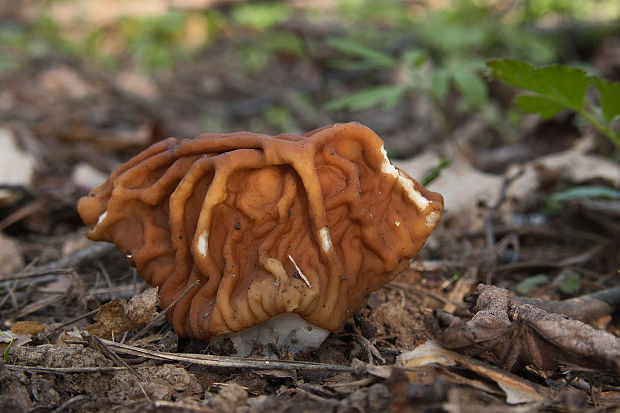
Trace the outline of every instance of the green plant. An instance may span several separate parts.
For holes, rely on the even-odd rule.
[[[346,23],[348,14],[362,20],[339,36],[328,38],[324,43],[341,56],[331,60],[331,66],[337,69],[361,71],[359,79],[366,81],[357,91],[334,98],[326,103],[326,109],[345,109],[356,111],[379,105],[389,110],[406,95],[423,95],[431,99],[439,115],[445,114],[449,105],[446,99],[451,89],[459,92],[462,98],[456,108],[466,113],[489,106],[487,85],[483,77],[486,57],[502,53],[515,57],[527,57],[540,64],[555,60],[558,47],[556,39],[532,31],[530,23],[514,17],[517,4],[507,8],[498,7],[492,1],[478,0],[457,0],[451,8],[433,9],[421,15],[401,2],[382,0],[376,2],[360,0],[342,0],[341,5],[341,16]],[[380,9],[384,16],[379,25],[372,12]]]
[[[522,295],[528,295],[533,288],[544,285],[548,284],[550,280],[548,276],[544,274],[538,274],[526,278],[519,282],[517,286],[517,291]]]
[[[571,110],[577,113],[591,123],[598,131],[612,141],[620,149],[620,83],[610,81],[597,76],[590,75],[582,69],[559,65],[548,66],[539,68],[518,60],[505,59],[489,61],[488,65],[494,77],[508,85],[527,90],[529,93],[517,96],[515,104],[527,112],[538,114],[545,120],[553,117],[563,110]],[[593,87],[598,93],[598,99],[594,100],[586,93]]]
[[[270,29],[279,24],[289,20],[292,15],[292,10],[290,6],[286,4],[278,2],[246,2],[234,8],[231,14],[232,20],[239,25],[257,30],[261,32]]]
[[[7,331],[0,331],[0,337],[5,336],[9,337],[9,342],[5,351],[3,355],[4,362],[8,361],[8,357],[10,349],[13,343],[15,338],[13,334],[11,332]]]
[[[422,186],[427,186],[437,178],[440,174],[441,170],[451,165],[452,161],[448,159],[442,159],[433,169],[424,176],[420,182]]]
[[[440,109],[452,83],[471,107],[479,107],[486,102],[487,89],[481,75],[485,62],[474,59],[467,61],[456,59],[450,61],[441,67],[436,67],[427,51],[417,48],[406,49],[399,56],[395,57],[349,38],[334,37],[326,39],[326,44],[347,57],[331,61],[333,67],[344,70],[364,70],[368,71],[391,70],[399,80],[390,84],[370,86],[331,100],[325,105],[328,110],[346,109],[353,111],[363,110],[381,103],[388,110],[395,106],[406,92],[429,96]]]
[[[545,201],[545,205],[548,210],[552,212],[560,210],[562,206],[566,201],[582,199],[599,199],[620,200],[620,191],[612,188],[601,186],[592,185],[590,186],[578,186],[566,189],[552,194],[547,197]]]

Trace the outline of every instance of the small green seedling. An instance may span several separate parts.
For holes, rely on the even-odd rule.
[[[488,61],[492,76],[508,85],[527,90],[532,93],[519,95],[515,100],[515,104],[527,112],[538,114],[544,119],[552,118],[560,112],[567,109],[574,111],[590,122],[599,132],[611,140],[620,149],[620,83],[607,80],[597,76],[590,75],[582,69],[560,65],[555,65],[538,68],[518,60],[505,59]],[[592,86],[598,91],[598,97],[596,101],[590,98],[587,93]]]
[[[7,331],[0,331],[0,337],[4,336],[8,336],[9,338],[9,342],[7,347],[4,353],[3,358],[5,362],[8,361],[9,352],[15,338],[12,333],[11,333]]]
[[[448,159],[442,159],[435,167],[422,178],[421,183],[422,186],[427,186],[439,176],[441,170],[451,165],[452,161]]]

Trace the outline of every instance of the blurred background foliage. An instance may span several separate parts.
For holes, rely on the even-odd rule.
[[[325,112],[332,121],[356,119],[364,120],[368,113],[408,113],[408,121],[432,123],[427,127],[434,136],[448,136],[473,112],[506,141],[517,139],[511,129],[523,122],[523,114],[507,105],[505,97],[492,91],[495,86],[489,78],[485,62],[493,58],[514,58],[538,65],[557,63],[575,65],[597,74],[597,68],[591,64],[593,54],[605,37],[619,33],[620,3],[616,0],[397,0],[241,1],[178,0],[143,2],[132,0],[52,0],[20,2],[21,6],[3,6],[0,33],[0,75],[17,69],[26,62],[39,61],[51,56],[84,61],[105,71],[137,70],[145,76],[170,77],[192,62],[204,59],[207,68],[210,53],[229,56],[227,71],[234,73],[241,85],[269,74],[275,64],[294,69],[294,62],[303,62],[319,73],[317,81],[285,86],[291,89],[285,101],[264,103],[250,127],[267,131],[301,131],[313,122],[298,122],[299,113],[314,117],[319,125]],[[222,115],[203,110],[200,127],[226,129],[234,126],[217,119]],[[377,120],[374,126],[380,129],[391,120]],[[618,72],[604,74],[618,80]]]

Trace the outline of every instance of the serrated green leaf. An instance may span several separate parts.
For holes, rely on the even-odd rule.
[[[527,278],[521,281],[517,286],[517,291],[522,295],[526,295],[530,292],[533,287],[549,283],[549,278],[544,274],[538,274]]]
[[[390,55],[350,39],[334,37],[326,39],[326,44],[332,48],[342,53],[355,57],[361,58],[367,61],[373,62],[378,67],[395,67],[397,64],[397,60]]]
[[[506,84],[538,93],[547,98],[574,110],[581,110],[586,92],[590,84],[590,80],[586,72],[577,68],[556,65],[539,68],[535,68],[527,63],[515,60],[507,59],[503,60],[493,60],[487,64],[492,70],[492,75]]]
[[[509,59],[503,59],[499,60],[493,60],[487,63],[492,72],[492,76],[500,80],[508,85],[529,90],[532,77],[533,66],[525,62]]]
[[[539,114],[543,120],[552,118],[558,113],[566,108],[565,106],[557,103],[547,98],[536,95],[531,95],[527,94],[518,96],[515,100],[515,104],[528,113]]]
[[[487,95],[487,89],[486,85],[481,78],[479,74],[473,71],[464,68],[462,69],[453,69],[453,76],[456,88],[458,89],[469,103],[479,106],[485,102]]]
[[[390,85],[388,86],[379,86],[358,91],[329,101],[326,105],[326,109],[330,110],[347,109],[351,111],[357,111],[369,108],[379,104],[383,103],[385,108],[389,109],[395,105],[403,94],[404,89],[397,86]]]
[[[599,103],[603,113],[603,115],[608,124],[612,122],[616,117],[620,115],[620,83],[611,81],[597,77],[593,77],[592,80],[600,95]]]
[[[587,73],[582,69],[564,66],[553,65],[537,69],[534,72],[537,82],[534,84],[539,86],[538,92],[568,106],[576,110],[580,110],[582,108],[585,95],[590,84],[590,80]]]

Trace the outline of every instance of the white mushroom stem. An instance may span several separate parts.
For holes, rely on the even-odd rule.
[[[252,353],[253,348],[263,349],[263,353],[268,352],[270,347],[274,346],[280,354],[287,353],[297,353],[319,347],[329,334],[329,331],[308,322],[295,313],[282,313],[271,318],[264,322],[247,329],[216,337],[210,341],[216,345],[227,338],[231,340],[238,355],[245,357]]]

